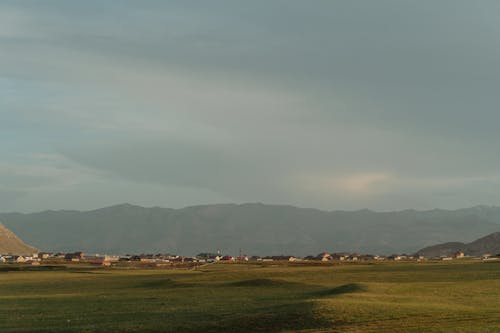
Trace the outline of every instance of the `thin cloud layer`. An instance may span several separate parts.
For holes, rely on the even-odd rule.
[[[498,2],[490,1],[475,3],[465,1],[404,3],[397,1],[328,2],[272,1],[194,3],[183,1],[104,2],[86,1],[78,4],[65,2],[10,1],[0,4],[0,152],[3,157],[0,167],[0,209],[28,211],[55,208],[87,209],[124,201],[141,204],[176,207],[201,203],[260,201],[332,209],[355,209],[452,208],[478,204],[497,204],[500,200],[497,143],[500,98],[495,88],[500,84]]]

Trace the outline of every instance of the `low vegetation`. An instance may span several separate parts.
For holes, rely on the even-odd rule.
[[[0,273],[0,332],[432,332],[500,332],[500,261],[485,262],[461,260],[450,262],[402,262],[322,264],[307,265],[284,262],[256,263],[217,263],[191,269],[130,269],[86,267],[79,265],[60,267],[32,267],[28,270],[18,269],[13,264],[1,266]]]

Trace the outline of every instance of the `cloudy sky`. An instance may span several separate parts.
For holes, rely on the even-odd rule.
[[[89,209],[125,202],[149,206],[180,207],[188,205],[227,202],[256,202],[289,204],[327,209],[355,209],[454,208],[483,204],[500,204],[500,19],[500,2],[495,0],[467,1],[369,1],[295,1],[291,0],[213,1],[24,1],[0,1],[0,211],[34,211],[48,209]]]

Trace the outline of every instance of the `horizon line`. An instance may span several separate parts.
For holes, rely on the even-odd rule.
[[[100,210],[125,206],[148,209],[162,209],[179,210],[211,206],[233,206],[256,205],[279,207],[286,207],[300,209],[315,210],[328,213],[341,212],[367,212],[383,214],[384,213],[392,213],[407,212],[409,211],[422,213],[436,211],[446,211],[450,212],[470,209],[487,208],[500,208],[500,206],[480,204],[459,208],[449,209],[451,208],[434,208],[426,209],[406,208],[390,210],[378,210],[366,208],[352,209],[324,209],[312,207],[304,207],[291,204],[266,203],[260,202],[245,202],[237,203],[233,202],[206,204],[197,204],[184,206],[179,208],[165,207],[156,205],[152,206],[145,206],[138,204],[134,204],[127,202],[104,206],[98,208],[86,209],[48,209],[26,212],[12,211],[0,212],[0,214],[19,214],[26,215],[50,212],[78,212],[82,213],[98,211]]]

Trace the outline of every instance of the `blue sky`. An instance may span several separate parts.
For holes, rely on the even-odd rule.
[[[207,203],[260,201],[330,209],[373,209],[377,210],[447,208],[500,203],[500,158],[496,152],[499,139],[500,25],[498,18],[500,3],[493,1],[230,1],[0,1],[0,211],[33,211],[47,209],[90,209],[122,202],[173,207]]]

